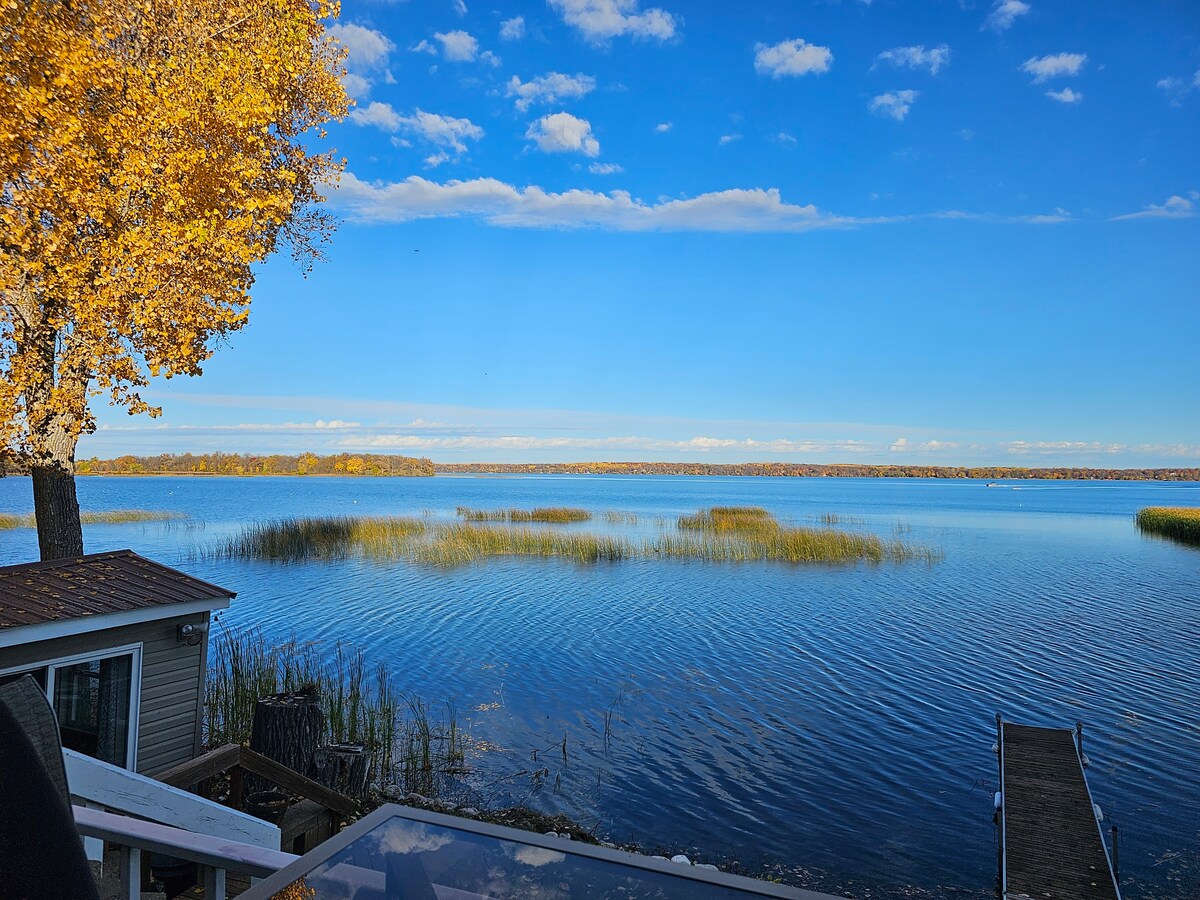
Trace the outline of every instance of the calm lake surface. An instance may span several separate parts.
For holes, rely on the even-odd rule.
[[[83,509],[147,508],[184,512],[187,523],[86,527],[88,552],[127,547],[239,592],[225,623],[260,626],[271,637],[349,641],[388,665],[399,684],[435,706],[450,700],[473,738],[504,749],[477,757],[483,793],[571,816],[617,840],[687,852],[695,860],[781,866],[813,887],[862,896],[988,896],[996,874],[991,795],[995,787],[994,714],[1041,725],[1084,722],[1090,786],[1108,818],[1120,826],[1122,888],[1128,898],[1200,897],[1200,551],[1139,535],[1131,518],[1146,505],[1200,506],[1200,484],[1018,481],[991,488],[974,481],[581,476],[439,477],[429,479],[247,478],[80,478]],[[448,571],[401,563],[273,564],[193,559],[194,552],[253,521],[291,515],[428,514],[449,519],[458,505],[486,508],[564,505],[635,513],[644,532],[705,505],[759,504],[791,523],[815,525],[823,512],[854,520],[844,527],[939,548],[943,561],[841,567],[641,561],[588,565],[539,560],[495,560]],[[0,532],[0,562],[36,559],[36,534],[22,529]],[[28,478],[0,479],[0,512],[32,510]],[[523,776],[488,785],[502,775],[548,767],[540,789]]]

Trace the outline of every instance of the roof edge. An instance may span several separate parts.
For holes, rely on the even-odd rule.
[[[214,597],[180,603],[102,614],[97,614],[25,625],[15,625],[0,629],[0,650],[65,637],[186,616],[228,608],[232,597]]]
[[[133,558],[153,566],[164,569],[185,577],[200,586],[211,589],[215,595],[225,596],[231,599],[236,597],[237,593],[198,578],[183,571],[143,556],[130,549],[114,550],[73,557],[69,557],[5,566],[0,566],[0,577],[6,574],[33,571],[41,571],[61,566],[74,565],[112,558]]]

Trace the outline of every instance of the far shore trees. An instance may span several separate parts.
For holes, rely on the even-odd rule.
[[[304,143],[326,122],[344,116],[348,102],[340,81],[343,53],[322,24],[339,10],[330,0],[75,0],[23,0],[0,4],[0,444],[29,461],[42,559],[83,554],[73,467],[78,438],[96,427],[89,402],[99,394],[135,413],[160,413],[138,394],[152,376],[196,375],[222,339],[245,325],[255,265],[284,245],[302,265],[312,264],[334,223],[317,209],[322,187],[337,178],[342,163]]]

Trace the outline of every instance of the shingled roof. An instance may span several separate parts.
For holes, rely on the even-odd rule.
[[[212,601],[211,608],[226,607],[235,593],[140,556],[129,549],[50,561],[0,567],[0,634],[21,627],[122,613],[129,614],[145,611],[147,619],[160,618],[180,604],[194,605],[199,601]]]

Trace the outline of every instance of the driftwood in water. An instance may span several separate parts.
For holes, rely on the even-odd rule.
[[[319,702],[319,695],[314,687],[262,697],[257,702],[253,718],[250,748],[302,775],[308,774],[316,749],[324,731],[324,719]],[[247,773],[244,790],[248,793],[267,790],[274,787],[258,776]]]
[[[360,744],[342,743],[318,748],[315,752],[310,776],[316,781],[343,795],[359,800],[366,794],[369,758],[364,746]]]

